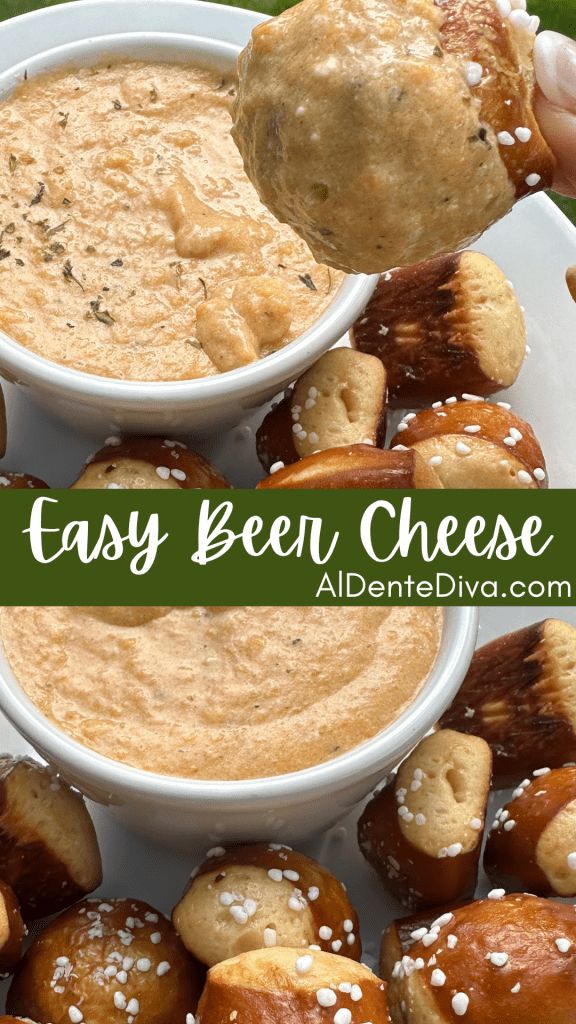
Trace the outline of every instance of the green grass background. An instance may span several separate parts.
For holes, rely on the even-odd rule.
[[[530,11],[541,17],[543,27],[561,32],[572,38],[576,38],[576,0],[529,0]],[[59,3],[68,2],[68,0],[0,0],[0,20]],[[294,4],[297,0],[226,0],[231,6],[248,7],[269,14],[277,14]],[[576,223],[576,201],[554,196],[557,202],[568,216]]]

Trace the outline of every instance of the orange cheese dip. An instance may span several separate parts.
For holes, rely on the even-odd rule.
[[[111,758],[152,772],[198,779],[240,779],[278,775],[326,762],[365,742],[394,721],[412,702],[427,679],[438,652],[442,629],[442,610],[428,607],[138,608],[5,607],[0,614],[0,634],[8,660],[22,688],[42,713],[79,742]]]
[[[234,76],[213,68],[158,63],[127,62],[77,70],[63,70],[23,82],[0,107],[0,136],[4,143],[0,163],[0,331],[47,359],[81,371],[126,380],[179,380],[209,376],[252,362],[293,341],[317,319],[339,286],[343,275],[315,263],[305,243],[265,209],[243,170],[242,161],[230,135],[230,109],[237,89]]]

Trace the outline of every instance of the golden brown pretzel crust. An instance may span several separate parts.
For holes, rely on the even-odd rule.
[[[555,644],[560,643],[566,648],[569,664],[573,664],[576,647],[576,629],[557,620],[545,620],[493,640],[476,651],[461,688],[451,706],[441,719],[442,728],[451,728],[481,736],[491,745],[494,757],[494,777],[497,785],[515,784],[524,776],[541,767],[556,768],[576,759],[576,732],[567,712],[571,699],[576,701],[576,681],[572,668],[563,680],[549,655]],[[567,705],[562,702],[565,693],[568,697]]]
[[[382,277],[366,310],[352,328],[352,340],[357,349],[377,355],[386,366],[390,405],[397,406],[434,402],[448,388],[455,387],[449,381],[463,382],[464,389],[479,395],[492,394],[494,382],[487,380],[480,367],[478,359],[470,347],[453,340],[454,332],[446,317],[454,308],[455,291],[450,286],[459,267],[461,254],[455,253],[437,257],[414,266],[394,270],[391,282]],[[407,343],[404,329],[399,336],[398,327],[408,323],[418,324],[417,344]],[[383,325],[387,333],[380,332]],[[444,334],[438,332],[443,326]]]
[[[544,466],[544,456],[532,428],[524,421],[508,410],[491,403],[463,401],[441,406],[440,408],[421,410],[408,424],[407,429],[398,432],[392,440],[391,445],[400,444],[410,446],[430,437],[461,434],[466,438],[465,427],[471,423],[480,426],[480,430],[472,436],[499,446],[505,454],[511,455],[525,466],[531,474],[535,468]],[[503,441],[509,434],[510,428],[518,430],[522,436],[511,449]],[[544,486],[544,482],[539,482],[538,486]]]
[[[293,885],[301,892],[313,921],[315,936],[313,942],[326,952],[333,952],[332,942],[341,942],[340,956],[360,961],[362,950],[358,915],[352,906],[341,882],[317,862],[286,846],[278,844],[259,843],[229,847],[223,855],[209,858],[201,865],[198,874],[217,871],[225,872],[234,865],[255,866],[268,871],[272,869],[294,872],[299,876]],[[323,939],[319,933],[322,926],[327,926],[333,931],[329,939]],[[319,889],[319,896],[311,901],[307,896],[311,889]],[[351,922],[352,927],[344,928],[344,921]],[[223,888],[227,886],[223,878]]]
[[[5,489],[48,489],[49,485],[39,478],[29,474],[5,471],[0,469],[0,493]]]
[[[331,1024],[339,1009],[350,1011],[350,1024],[363,1024],[368,1021],[378,1024],[389,1024],[385,984],[362,965],[333,954],[315,951],[306,952],[278,947],[272,949],[250,951],[223,962],[210,969],[198,1009],[197,1024],[228,1024],[237,1020],[243,1024]],[[317,992],[329,989],[335,994],[331,1006],[321,1007]],[[308,956],[313,966],[305,973],[298,973],[295,962],[302,956]],[[351,989],[353,985],[361,990],[356,1000]]]
[[[0,881],[0,901],[2,905],[2,927],[0,931],[3,935],[2,942],[0,946],[0,976],[6,975],[13,972],[21,958],[23,942],[26,934],[26,928],[20,912],[20,907],[16,896],[13,890],[7,883]]]
[[[572,907],[526,895],[517,895],[499,899],[485,899],[455,910],[452,919],[441,928],[433,943],[416,942],[410,952],[411,959],[423,958],[424,968],[406,972],[398,968],[390,985],[390,1002],[395,1006],[401,998],[406,1001],[407,1013],[402,1019],[414,1024],[422,1019],[417,1013],[421,1005],[429,1006],[433,1015],[423,1019],[450,1024],[458,1019],[451,1004],[454,995],[461,992],[468,997],[469,1003],[463,1017],[467,1024],[569,1024],[575,1020],[574,997],[576,978],[576,913]],[[441,969],[446,979],[444,984],[433,986],[431,982],[433,966]],[[562,952],[555,942],[564,937],[570,945],[569,952]],[[505,962],[494,963],[490,956],[505,953]],[[452,948],[447,942],[447,934],[455,935],[457,942]],[[436,965],[427,965],[431,957],[436,957]]]
[[[358,488],[410,489],[415,488],[437,489],[443,487],[434,470],[413,451],[395,451],[383,450],[367,445],[352,445],[352,446],[330,449],[301,460],[276,472],[258,484],[256,489],[301,488],[321,489]]]
[[[360,351],[377,356],[386,368],[390,405],[414,408],[434,402],[443,395],[467,392],[485,397],[514,383],[524,358],[526,331],[521,309],[512,289],[500,269],[488,258],[475,252],[449,254],[406,268],[399,268],[382,276],[371,300],[351,330],[353,345]]]
[[[10,1024],[10,1022],[18,1021],[22,1024],[36,1024],[28,1018],[17,1017],[6,1015],[2,1015],[4,1016],[0,1016],[0,1024]]]
[[[122,440],[120,444],[108,445],[96,452],[90,459],[88,465],[99,463],[107,463],[112,466],[123,459],[143,461],[154,467],[165,466],[170,469],[181,470],[186,476],[184,480],[177,479],[176,483],[181,489],[210,488],[222,489],[231,487],[229,482],[211,463],[182,443],[155,437],[130,437]]]
[[[282,399],[265,417],[256,433],[256,449],[259,460],[264,469],[269,471],[272,465],[280,461],[286,466],[298,461],[299,457],[293,442],[293,421],[291,413],[292,403],[292,392]]]
[[[558,895],[537,860],[537,846],[543,833],[553,820],[567,805],[576,800],[576,767],[566,767],[535,778],[528,787],[521,787],[521,793],[504,806],[505,815],[501,817],[497,828],[491,831],[485,850],[484,867],[492,883],[505,888],[509,891],[527,891],[542,896]],[[513,827],[506,829],[504,825],[513,821]],[[574,891],[576,894],[576,872],[574,872]],[[576,852],[576,834],[573,841]]]
[[[86,1024],[127,1024],[128,1015],[143,1024],[185,1023],[187,1015],[195,1012],[204,979],[204,971],[185,950],[166,918],[147,903],[130,899],[114,900],[98,898],[80,902],[50,923],[29,948],[13,980],[7,999],[7,1011],[54,1024],[70,1024],[69,1006],[81,1008]],[[106,967],[126,972],[126,978],[106,975]],[[138,1011],[132,1015],[127,1008],[132,998],[138,1002]],[[124,996],[125,1004],[117,1006],[113,997],[119,991]],[[55,961],[65,957],[60,965]]]
[[[81,795],[73,791],[48,768],[29,758],[5,755],[0,757],[0,864],[3,878],[15,891],[25,920],[32,920],[60,911],[85,895],[101,882],[101,864],[94,827]],[[60,798],[66,800],[68,813],[74,813],[79,827],[83,833],[83,848],[75,854],[91,865],[90,886],[84,889],[72,875],[68,866],[54,847],[48,845],[47,833],[39,831],[34,820],[29,817],[29,807],[24,800],[25,794],[33,794],[41,779],[44,785],[55,786],[54,792],[50,791],[52,806],[45,806],[45,816],[57,832],[63,824],[58,820]],[[35,798],[39,808],[44,797],[39,795]]]
[[[434,922],[442,918],[446,914],[453,914],[455,910],[465,906],[469,906],[471,901],[459,902],[428,908],[423,908],[419,911],[404,918],[399,918],[391,922],[382,934],[379,963],[380,976],[386,981],[390,981],[396,962],[406,955],[410,955],[413,948],[418,940],[413,935],[424,927],[428,932]]]
[[[541,132],[532,107],[534,79],[531,57],[528,51],[522,52],[522,44],[518,34],[505,22],[493,0],[444,0],[441,7],[445,19],[440,30],[446,50],[467,60],[479,63],[485,71],[481,81],[473,92],[481,101],[481,119],[497,133],[507,131],[515,141],[513,145],[499,145],[499,152],[514,185],[517,199],[540,189],[550,188],[553,182],[556,160]],[[533,133],[528,143],[521,143],[514,134],[517,128],[527,127]],[[527,185],[526,178],[533,173],[540,176],[535,186]],[[487,139],[479,139],[479,145],[491,146]]]
[[[387,401],[386,371],[381,360],[371,354],[344,347],[338,347],[327,352],[299,378],[281,402],[273,407],[263,421],[256,435],[257,454],[263,467],[268,470],[278,461],[286,465],[324,450],[356,444],[384,445],[386,431]]]
[[[485,742],[446,729],[424,739],[404,762],[389,783],[368,802],[357,826],[360,849],[390,892],[407,907],[413,909],[461,901],[473,896],[476,885],[484,824],[491,779],[491,754]]]
[[[365,857],[400,902],[411,908],[442,905],[458,898],[465,899],[474,895],[478,871],[479,849],[457,857],[438,860],[415,849],[402,833],[399,827],[394,782],[385,787],[367,806],[359,822],[358,830],[360,847]]]

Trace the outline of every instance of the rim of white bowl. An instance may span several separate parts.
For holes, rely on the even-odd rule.
[[[299,372],[303,360],[310,362],[323,353],[346,333],[368,302],[380,275],[346,275],[330,303],[305,332],[279,350],[248,365],[210,377],[175,381],[145,381],[110,378],[66,367],[31,350],[0,331],[0,351],[3,365],[17,378],[47,380],[69,392],[94,399],[101,397],[138,406],[149,399],[165,404],[200,401],[208,405],[225,397],[263,390],[277,381],[289,379]],[[155,45],[158,50],[166,49],[166,59],[177,50],[182,58],[185,47],[189,45],[191,59],[199,55],[204,62],[229,63],[241,52],[242,44],[194,32],[168,32],[135,29],[129,32],[111,32],[88,36],[43,49],[0,71],[0,97],[6,99],[26,71],[32,76],[48,68],[89,64],[110,54],[144,51]],[[240,9],[186,0],[182,9],[217,9],[222,18],[232,11],[237,19]],[[265,18],[241,18],[249,29]],[[16,20],[33,20],[35,15],[48,12],[32,12]],[[66,8],[82,8],[86,0],[80,0]],[[113,0],[120,6],[126,6],[126,0]]]
[[[337,789],[358,779],[378,772],[379,768],[401,758],[407,749],[436,723],[457,692],[468,668],[476,644],[478,627],[478,607],[444,607],[441,645],[436,661],[420,694],[398,719],[367,742],[329,761],[298,771],[275,776],[241,780],[197,780],[145,771],[108,758],[81,744],[47,719],[26,696],[10,668],[3,649],[0,644],[0,707],[15,727],[40,753],[77,776],[85,779],[87,785],[111,794],[132,794],[147,798],[160,798],[177,803],[189,801],[210,802],[221,807],[233,801],[235,807],[276,800],[280,803],[297,796],[313,796],[316,790]]]

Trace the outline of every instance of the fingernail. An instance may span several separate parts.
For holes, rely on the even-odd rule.
[[[562,108],[576,109],[576,42],[556,32],[546,31],[537,36],[535,44],[534,56],[536,76],[539,87],[550,102]]]

